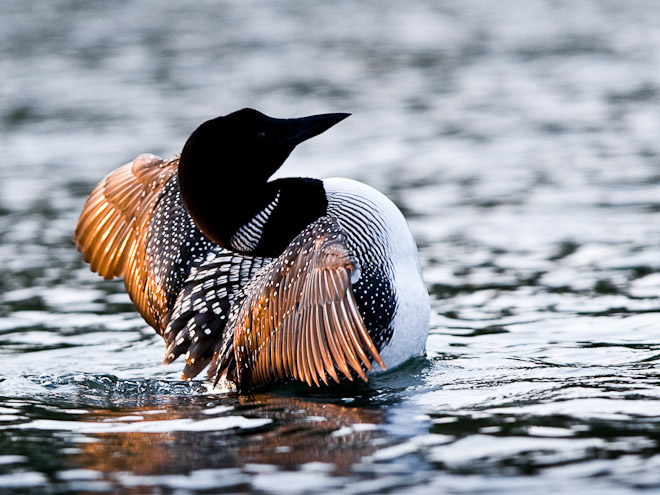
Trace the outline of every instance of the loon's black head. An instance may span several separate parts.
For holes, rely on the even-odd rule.
[[[207,180],[218,171],[224,178],[242,172],[237,175],[248,175],[252,181],[268,179],[283,163],[296,146],[306,140],[323,132],[350,115],[343,113],[324,114],[292,119],[283,119],[273,118],[251,108],[247,108],[204,122],[194,131],[187,141],[181,153],[180,167],[187,168],[193,167],[202,170]]]
[[[278,169],[297,145],[323,132],[350,115],[345,113],[323,114],[291,119],[278,119],[267,116],[256,110],[247,108],[205,122],[198,127],[187,140],[181,153],[178,175],[180,192],[184,206],[198,226],[206,236],[223,246],[227,246],[229,240],[236,230],[262,209],[271,198],[273,191],[267,189],[267,181]]]

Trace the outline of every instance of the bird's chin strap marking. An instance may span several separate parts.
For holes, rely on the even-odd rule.
[[[270,216],[278,204],[280,197],[280,192],[278,191],[275,197],[263,210],[258,213],[247,223],[239,228],[230,240],[230,247],[240,252],[250,252],[256,249],[262,236],[264,227]]]

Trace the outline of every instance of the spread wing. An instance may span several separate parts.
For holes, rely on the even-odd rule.
[[[85,204],[76,228],[74,239],[85,260],[91,264],[91,269],[107,279],[124,276],[127,291],[142,317],[162,335],[168,314],[187,275],[192,262],[205,254],[214,245],[201,234],[181,205],[177,180],[178,157],[167,161],[151,154],[143,154],[111,173],[95,187]]]
[[[246,298],[242,304],[233,325],[235,365],[239,388],[251,388],[282,379],[294,379],[319,386],[321,381],[326,385],[330,379],[339,382],[340,374],[353,381],[353,372],[366,381],[365,369],[372,370],[371,358],[386,369],[361,317],[352,291],[351,276],[359,274],[355,261],[347,247],[345,237],[336,221],[328,217],[321,217],[292,241],[291,246],[299,249],[288,250],[263,270],[245,290]]]

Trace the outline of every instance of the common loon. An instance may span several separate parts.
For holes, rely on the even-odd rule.
[[[166,340],[165,364],[185,354],[184,380],[193,378],[208,365],[209,380],[227,379],[242,393],[274,382],[301,381],[316,386],[358,377],[367,382],[367,373],[391,368],[424,351],[429,322],[429,298],[422,279],[416,244],[401,212],[387,197],[365,184],[347,179],[286,178],[268,181],[298,144],[325,131],[350,115],[342,113],[317,115],[294,119],[274,119],[252,109],[245,109],[201,123],[188,139],[179,155],[167,160],[145,153],[106,176],[92,191],[78,221],[74,241],[93,271],[106,278],[124,277],[126,289],[140,314]]]

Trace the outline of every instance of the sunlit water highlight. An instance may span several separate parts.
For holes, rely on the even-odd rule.
[[[69,2],[63,1],[3,2],[0,28],[0,493],[499,493],[550,493],[611,494],[660,491],[660,23],[660,6],[654,2],[449,2],[413,1],[402,5],[377,2],[229,2],[201,7],[198,2]],[[249,105],[279,117],[348,110],[354,116],[296,151],[279,175],[347,176],[369,183],[392,197],[407,215],[418,244],[433,311],[426,356],[364,384],[313,392],[304,387],[282,388],[248,397],[208,391],[204,382],[179,382],[180,363],[162,367],[163,341],[136,315],[120,281],[104,282],[87,270],[70,238],[85,197],[102,176],[143,151],[171,156],[200,121]]]

